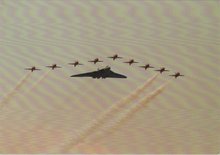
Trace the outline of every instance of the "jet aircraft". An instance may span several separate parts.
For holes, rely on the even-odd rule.
[[[53,70],[57,68],[62,68],[56,64],[54,64],[50,66],[45,66],[52,69]]]
[[[145,69],[146,70],[149,68],[155,68],[149,65],[151,64],[147,64],[144,66],[138,66]]]
[[[79,65],[84,65],[78,62],[80,61],[76,61],[73,63],[69,63],[69,65],[73,65],[75,67]]]
[[[122,57],[119,57],[118,54],[116,54],[110,57],[107,57],[113,59],[114,60],[118,59],[122,59]]]
[[[95,64],[99,62],[104,62],[102,61],[97,58],[95,59],[87,62],[91,62]]]
[[[107,66],[108,67],[102,68],[104,69],[99,69],[96,71],[86,73],[74,75],[70,76],[73,77],[90,77],[99,79],[102,78],[102,79],[109,78],[127,78],[126,76],[116,73],[112,71],[111,72],[111,68]]]
[[[183,75],[182,75],[178,72],[173,75],[170,75],[168,76],[172,76],[176,78],[180,76],[185,76]]]
[[[129,63],[127,64],[132,65],[134,63],[139,63],[133,60],[135,59],[132,59],[126,62],[123,63]]]
[[[156,71],[159,71],[161,74],[166,71],[170,71],[168,70],[167,70],[163,67],[158,70],[154,70]]]
[[[30,68],[25,68],[25,70],[30,70],[32,72],[37,70],[41,70],[39,69],[38,69],[34,66]]]

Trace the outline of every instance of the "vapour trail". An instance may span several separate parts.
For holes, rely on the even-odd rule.
[[[37,81],[26,91],[25,92],[25,93],[28,92],[32,91],[35,87],[41,83],[49,74],[49,72],[52,70],[50,70],[48,71],[40,77],[38,81]]]
[[[62,153],[68,152],[68,150],[72,148],[74,146],[81,142],[85,139],[92,134],[100,127],[110,118],[124,107],[128,105],[128,103],[132,101],[138,97],[147,87],[155,81],[159,74],[157,74],[155,75],[144,83],[141,87],[138,88],[133,92],[129,95],[117,103],[115,104],[100,117],[92,122],[76,139],[76,140],[66,146],[62,151]]]
[[[30,76],[31,75],[31,71],[30,73],[26,74],[17,84],[14,89],[10,90],[12,91],[10,92],[6,95],[4,96],[1,103],[0,104],[0,109],[2,109],[5,104],[7,104],[14,95],[19,92],[19,90],[26,82]]]
[[[97,138],[92,139],[93,142],[96,142],[104,137],[105,137],[111,134],[118,129],[121,125],[127,121],[134,115],[139,111],[144,108],[146,108],[144,107],[157,96],[162,93],[165,88],[168,84],[170,82],[167,82],[163,84],[155,90],[150,93],[150,94],[145,97],[138,103],[133,106],[124,113],[114,122],[112,126],[102,129],[102,134]]]

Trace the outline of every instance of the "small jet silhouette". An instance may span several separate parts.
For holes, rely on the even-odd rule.
[[[126,62],[123,63],[129,63],[127,64],[132,65],[134,63],[139,63],[133,60],[135,59],[132,59]]]
[[[52,69],[53,70],[57,68],[62,68],[56,64],[54,64],[50,66],[45,66]]]
[[[73,65],[75,67],[78,65],[84,65],[78,62],[80,61],[76,61],[73,63],[69,63],[69,65]]]
[[[149,65],[151,64],[147,64],[144,66],[138,66],[145,69],[146,70],[149,68],[155,68]]]
[[[161,74],[165,71],[170,71],[168,70],[167,70],[163,67],[158,70],[156,70],[154,71],[159,71]]]
[[[172,76],[176,78],[180,76],[185,76],[183,75],[182,75],[178,72],[173,75],[170,75],[168,76]]]
[[[30,70],[32,72],[37,70],[41,70],[39,69],[38,69],[34,66],[30,68],[25,68],[25,70]]]
[[[113,59],[114,60],[118,59],[122,59],[122,57],[119,57],[118,54],[116,54],[110,57],[107,57]]]
[[[91,62],[95,64],[98,62],[104,62],[102,61],[101,61],[97,58],[95,59],[87,62]]]
[[[126,76],[116,73],[112,71],[111,72],[111,68],[107,66],[108,67],[101,69],[97,69],[99,70],[91,72],[80,74],[70,76],[73,77],[90,77],[99,79],[102,78],[102,79],[109,78],[127,78]]]

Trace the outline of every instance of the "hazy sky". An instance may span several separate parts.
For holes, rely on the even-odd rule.
[[[220,129],[220,101],[218,84],[220,84],[220,58],[219,54],[220,46],[220,14],[219,1],[130,1],[82,1],[68,0],[58,1],[34,0],[30,1],[26,0],[0,0],[0,102],[4,100],[3,96],[9,93],[27,73],[24,68],[34,66],[41,68],[42,70],[31,75],[17,93],[11,98],[0,112],[0,153],[59,153],[63,146],[70,143],[84,127],[118,101],[143,84],[146,80],[155,75],[153,69],[145,71],[138,67],[150,62],[155,68],[166,67],[171,71],[160,76],[145,92],[142,96],[143,97],[163,83],[169,81],[171,82],[164,91],[145,108],[138,112],[131,118],[123,124],[112,134],[96,141],[91,139],[91,144],[72,149],[72,153],[97,152],[101,151],[109,153],[219,153],[220,139],[219,133]],[[127,79],[114,79],[96,80],[88,78],[70,78],[71,75],[94,70],[110,65],[113,71],[126,75]],[[60,64],[63,68],[49,72],[44,66],[55,63]],[[178,71],[183,73],[186,77],[175,80],[168,76]],[[112,62],[108,57],[116,53],[120,54],[124,59]],[[130,66],[122,62],[132,58],[141,63]],[[78,60],[85,65],[74,68],[67,63]],[[105,62],[93,65],[87,61],[98,57]],[[129,104],[139,104],[137,100]]]

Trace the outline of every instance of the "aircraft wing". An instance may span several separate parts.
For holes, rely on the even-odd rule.
[[[100,71],[97,71],[85,73],[74,75],[70,76],[73,77],[85,77],[100,78],[127,78],[126,76],[116,73],[115,73],[111,71],[109,71],[106,73],[99,70]]]
[[[147,68],[146,66],[138,66],[142,68]],[[149,67],[148,68],[149,68]]]
[[[25,68],[25,70],[39,70],[41,69],[36,69],[38,68],[34,69],[30,68]]]
[[[92,72],[84,73],[81,74],[73,75],[70,77],[96,77],[99,73],[96,71]]]
[[[106,78],[127,78],[127,77],[121,74],[116,73],[112,71],[109,71],[109,72]]]
[[[52,66],[45,66],[48,67],[54,67]]]
[[[175,76],[173,77],[178,76],[174,74],[175,75],[168,75],[171,76]],[[178,75],[179,76],[185,76],[183,75]]]

